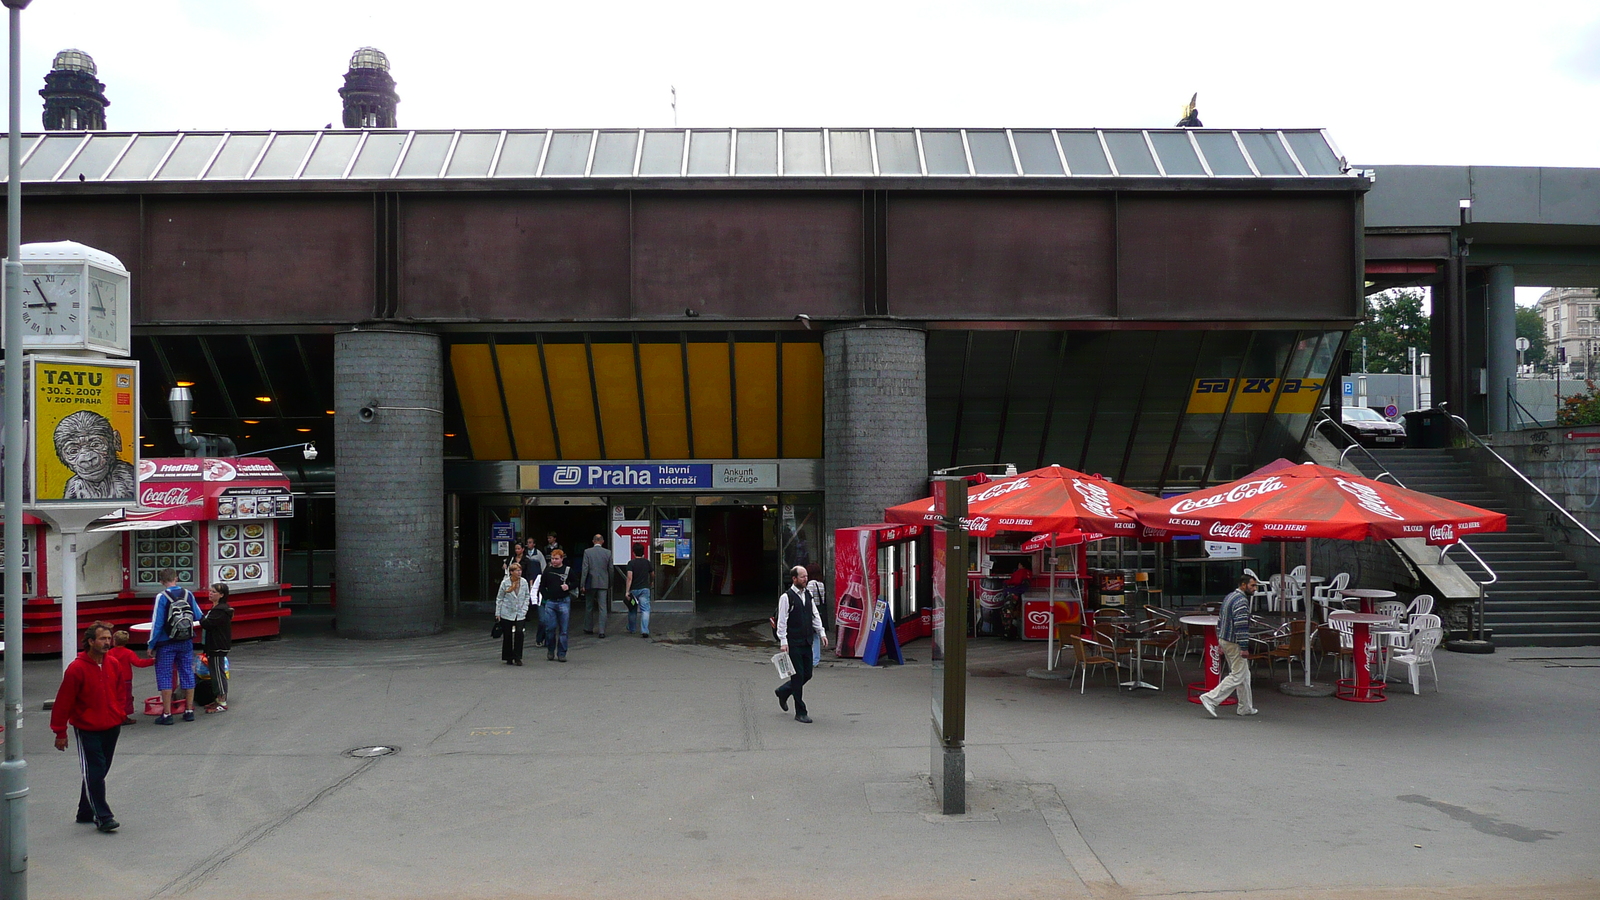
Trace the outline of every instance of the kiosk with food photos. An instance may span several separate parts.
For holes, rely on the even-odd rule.
[[[279,521],[294,516],[294,504],[288,480],[272,461],[259,457],[235,458],[163,458],[142,460],[140,471],[140,502],[147,523],[171,522],[160,529],[128,532],[123,539],[129,590],[138,597],[153,596],[160,588],[158,572],[172,567],[182,585],[208,603],[211,583],[224,583],[230,588],[230,603],[235,609],[233,634],[236,639],[274,636],[279,633],[279,619],[287,614],[281,576]]]
[[[280,618],[289,614],[281,578],[280,521],[293,517],[294,503],[287,477],[270,461],[260,457],[141,459],[137,468],[138,503],[93,521],[79,537],[78,622],[104,620],[132,633],[134,643],[140,643],[148,632],[133,626],[148,623],[161,569],[173,568],[179,584],[194,592],[208,610],[213,582],[229,585],[234,639],[273,637],[280,633]],[[61,652],[62,535],[32,515],[24,515],[24,543],[15,556],[24,572],[23,652],[29,655]],[[0,542],[0,567],[14,557]]]

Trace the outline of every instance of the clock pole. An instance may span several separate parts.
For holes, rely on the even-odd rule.
[[[4,458],[12,463],[4,467],[3,494],[5,511],[4,538],[13,563],[19,560],[23,537],[23,408],[20,235],[21,221],[20,146],[20,39],[21,12],[31,0],[2,0],[9,11],[9,117],[7,201],[7,249],[4,267],[4,332],[7,345],[4,372]],[[0,835],[4,859],[0,861],[0,896],[21,900],[27,897],[26,770],[18,728],[21,720],[22,692],[22,567],[12,563],[4,571],[4,614],[11,649],[5,654],[4,707],[4,760],[0,764]],[[64,649],[70,639],[63,634]]]

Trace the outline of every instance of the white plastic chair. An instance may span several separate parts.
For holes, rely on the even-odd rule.
[[[1407,605],[1403,602],[1395,600],[1386,600],[1374,603],[1374,610],[1377,614],[1389,616],[1397,622],[1407,613]]]
[[[1435,601],[1431,594],[1420,594],[1415,597],[1405,611],[1404,614],[1408,619],[1417,614],[1431,614]]]
[[[1442,620],[1438,615],[1430,614],[1415,614],[1409,620],[1405,631],[1389,633],[1387,637],[1388,646],[1393,650],[1402,650],[1410,648],[1413,636],[1421,630],[1428,628],[1442,628]]]
[[[1271,608],[1275,611],[1288,611],[1293,612],[1298,610],[1298,599],[1293,586],[1287,577],[1281,574],[1277,574],[1269,577]]]
[[[1406,651],[1392,654],[1386,665],[1385,673],[1387,677],[1387,667],[1396,664],[1404,665],[1409,671],[1410,681],[1414,694],[1420,694],[1420,668],[1426,664],[1433,672],[1436,693],[1438,689],[1437,669],[1434,660],[1434,651],[1443,638],[1443,628],[1429,627],[1415,632],[1411,639],[1411,646]]]
[[[1350,578],[1349,573],[1338,573],[1331,581],[1323,585],[1313,587],[1313,597],[1320,602],[1337,602],[1339,598],[1338,593],[1348,586]]]

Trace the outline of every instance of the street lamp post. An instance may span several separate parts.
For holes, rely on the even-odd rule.
[[[0,764],[0,841],[5,859],[0,860],[0,897],[23,900],[27,897],[26,766],[17,729],[21,720],[22,694],[22,567],[18,564],[23,538],[23,408],[20,234],[21,221],[20,148],[20,14],[31,0],[2,0],[9,11],[9,118],[7,200],[7,248],[4,266],[4,333],[7,340],[4,374],[4,457],[13,463],[4,467],[3,496],[5,510],[4,541],[12,556],[4,572],[4,611],[10,647],[5,656],[4,708],[4,760]],[[63,634],[64,653],[69,646],[67,634]]]

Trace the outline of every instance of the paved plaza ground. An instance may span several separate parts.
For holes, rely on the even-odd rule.
[[[928,784],[930,672],[927,641],[910,643],[904,668],[826,659],[808,693],[814,725],[796,724],[774,701],[775,674],[753,628],[699,629],[685,617],[658,622],[653,640],[623,634],[619,615],[606,641],[579,635],[564,666],[530,647],[525,668],[502,666],[485,620],[463,619],[439,637],[354,643],[302,619],[284,639],[236,647],[232,710],[187,724],[124,728],[109,789],[122,831],[108,836],[73,822],[78,788],[74,754],[54,752],[41,704],[58,685],[58,660],[25,663],[31,898],[688,898],[951,898],[1362,897],[1600,898],[1600,648],[1504,650],[1490,657],[1440,653],[1440,689],[1372,705],[1282,696],[1257,672],[1258,717],[1209,719],[1179,691],[1123,693],[1091,676],[1087,690],[1026,676],[1044,661],[1043,645],[981,640],[972,644],[968,751],[970,814],[937,816]],[[357,760],[346,751],[373,744],[399,747],[393,756]],[[154,694],[150,670],[138,671],[137,696]]]

